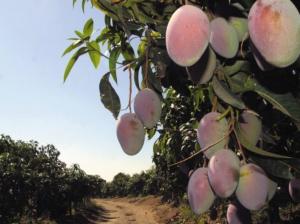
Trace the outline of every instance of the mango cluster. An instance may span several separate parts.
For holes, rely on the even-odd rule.
[[[250,36],[251,50],[258,65],[263,71],[273,67],[283,68],[292,64],[300,57],[300,15],[294,4],[289,0],[257,0],[251,8],[247,18],[233,16],[226,19],[214,15],[210,15],[210,20],[205,12],[197,6],[189,5],[182,6],[173,13],[168,23],[166,33],[166,46],[168,54],[175,63],[189,69],[199,63],[205,65],[203,71],[197,73],[202,76],[204,80],[200,81],[200,84],[207,82],[211,77],[216,66],[216,60],[215,53],[223,58],[230,59],[235,57],[239,51],[240,43],[247,40]],[[214,52],[209,52],[211,48]],[[204,55],[209,53],[209,57]]]
[[[145,137],[145,131],[144,127],[150,129],[154,127],[160,119],[162,106],[161,101],[159,97],[151,88],[146,88],[140,91],[139,91],[134,100],[134,109],[135,113],[126,113],[121,116],[117,122],[117,137],[120,144],[124,152],[129,155],[134,155],[138,153],[141,149],[144,143]]]
[[[244,42],[249,39],[250,49],[258,66],[262,70],[268,70],[275,67],[284,68],[299,60],[300,52],[300,14],[291,0],[257,0],[252,6],[248,14],[244,13],[244,17],[233,17],[225,18],[207,13],[197,6],[187,4],[180,7],[173,13],[168,23],[166,33],[166,46],[169,57],[178,65],[186,68],[189,78],[197,84],[203,84],[209,82],[215,72],[218,63],[217,58],[232,59],[236,57]],[[263,169],[257,165],[252,163],[241,162],[235,151],[228,148],[229,140],[229,123],[217,112],[210,112],[201,119],[197,132],[197,138],[200,145],[203,150],[205,156],[209,161],[208,166],[199,168],[192,173],[189,180],[187,192],[190,205],[195,213],[200,214],[208,210],[213,204],[216,198],[228,198],[234,195],[238,201],[238,204],[230,204],[228,208],[227,217],[229,223],[242,223],[239,213],[260,209],[275,195],[277,184],[268,178]],[[256,145],[262,132],[262,122],[253,112],[246,110],[241,113],[239,126],[241,133],[249,144]],[[299,200],[299,180],[292,180],[289,185],[290,194],[294,201]]]
[[[197,131],[197,139],[202,149],[207,149],[204,153],[209,161],[208,166],[199,168],[193,172],[189,179],[188,188],[188,198],[191,208],[196,214],[200,214],[208,210],[213,204],[217,196],[223,199],[235,196],[241,206],[230,204],[228,208],[227,218],[229,223],[238,223],[234,221],[229,221],[239,219],[239,213],[245,210],[260,210],[274,195],[278,185],[270,179],[268,177],[262,168],[255,164],[249,163],[241,162],[236,152],[228,148],[229,138],[229,126],[227,120],[221,116],[219,112],[210,112],[203,117],[200,122]],[[249,143],[256,145],[262,132],[262,127],[261,120],[251,111],[245,110],[240,116],[239,126],[241,131],[244,135]]]

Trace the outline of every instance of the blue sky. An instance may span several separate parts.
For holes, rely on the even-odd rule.
[[[21,139],[27,141],[33,139],[42,144],[54,144],[61,153],[60,159],[69,164],[78,163],[88,174],[97,174],[110,181],[114,175],[121,171],[131,174],[151,167],[152,147],[154,140],[150,141],[146,140],[142,150],[137,156],[126,156],[120,147],[116,136],[116,122],[110,112],[105,109],[100,100],[98,87],[101,76],[109,69],[106,60],[102,58],[99,70],[95,70],[87,57],[81,58],[74,67],[66,83],[63,83],[63,72],[69,56],[61,57],[62,51],[71,43],[66,39],[73,36],[73,30],[82,28],[86,20],[92,17],[94,19],[96,28],[103,28],[103,15],[98,11],[88,6],[84,15],[79,4],[73,9],[71,0],[27,0],[25,1],[2,1],[0,9],[0,25],[1,29],[0,46],[0,133],[8,135],[15,139]],[[118,77],[119,83],[116,89],[122,101],[122,109],[126,106],[128,95],[128,75],[120,71]]]

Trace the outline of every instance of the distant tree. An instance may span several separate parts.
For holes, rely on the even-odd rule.
[[[114,196],[127,196],[129,192],[129,184],[130,176],[126,174],[122,173],[117,173],[119,174],[115,175],[111,183],[110,188],[110,189]]]
[[[47,215],[52,218],[57,219],[65,215],[75,209],[87,199],[92,196],[102,196],[103,194],[105,181],[98,176],[87,175],[79,166],[75,164],[71,168],[67,168],[65,163],[59,160],[59,151],[52,145],[41,146],[35,141],[26,142],[13,140],[8,136],[1,135],[0,140],[0,223],[18,223],[23,216],[35,219],[41,216]]]
[[[129,183],[129,194],[136,196],[144,194],[144,187],[146,183],[146,176],[144,172],[139,173],[141,174],[135,174],[131,176]]]

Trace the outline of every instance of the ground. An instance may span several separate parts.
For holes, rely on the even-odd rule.
[[[179,207],[175,207],[170,204],[162,203],[160,197],[156,196],[149,196],[145,197],[114,198],[100,199],[96,198],[91,200],[86,207],[77,211],[75,215],[65,217],[59,221],[51,221],[48,219],[39,220],[36,224],[101,224],[99,223],[108,224],[194,224],[198,223],[205,224],[227,224],[226,215],[227,203],[221,204],[214,209],[200,216],[194,214],[191,210],[187,202],[182,203]],[[279,209],[279,214],[282,220],[277,224],[300,224],[300,204],[288,203],[288,205]],[[253,212],[252,217],[252,224],[271,224],[266,205],[263,209],[257,212]],[[26,220],[20,224],[29,224],[28,220]]]
[[[140,198],[127,198],[93,199],[91,201],[93,206],[88,209],[84,209],[80,214],[67,220],[63,220],[61,223],[67,224],[71,223],[86,224],[98,224],[102,223],[107,224],[141,224],[139,223],[148,224],[159,224],[172,223],[172,220],[179,214],[179,210],[169,204],[161,203],[160,197],[150,196]]]

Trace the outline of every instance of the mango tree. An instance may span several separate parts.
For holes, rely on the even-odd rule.
[[[181,198],[187,191],[187,197],[193,211],[197,214],[201,214],[221,204],[229,205],[227,217],[230,224],[236,221],[240,210],[260,211],[266,207],[271,211],[275,210],[291,201],[299,201],[299,191],[300,159],[300,122],[300,57],[300,1],[284,0],[196,0],[190,1],[168,0],[82,0],[83,9],[89,1],[95,9],[99,9],[105,16],[105,27],[98,33],[94,28],[92,19],[88,20],[81,31],[75,31],[76,37],[72,38],[72,44],[65,50],[64,54],[74,51],[67,65],[64,75],[66,81],[75,62],[84,54],[88,54],[94,66],[98,68],[101,56],[109,60],[109,69],[102,77],[99,85],[101,102],[118,120],[116,131],[119,142],[124,152],[131,156],[137,154],[142,148],[146,135],[151,139],[157,132],[158,137],[153,147],[153,159],[160,182],[161,193],[167,198],[176,199]],[[128,72],[130,81],[127,111],[120,116],[120,98],[110,82],[118,82],[119,68]],[[140,91],[134,99],[131,95],[133,84]],[[110,54],[104,54],[101,50],[104,45]],[[270,219],[280,219],[275,214]],[[290,180],[290,196],[287,188]],[[134,103],[134,110],[130,109]]]

